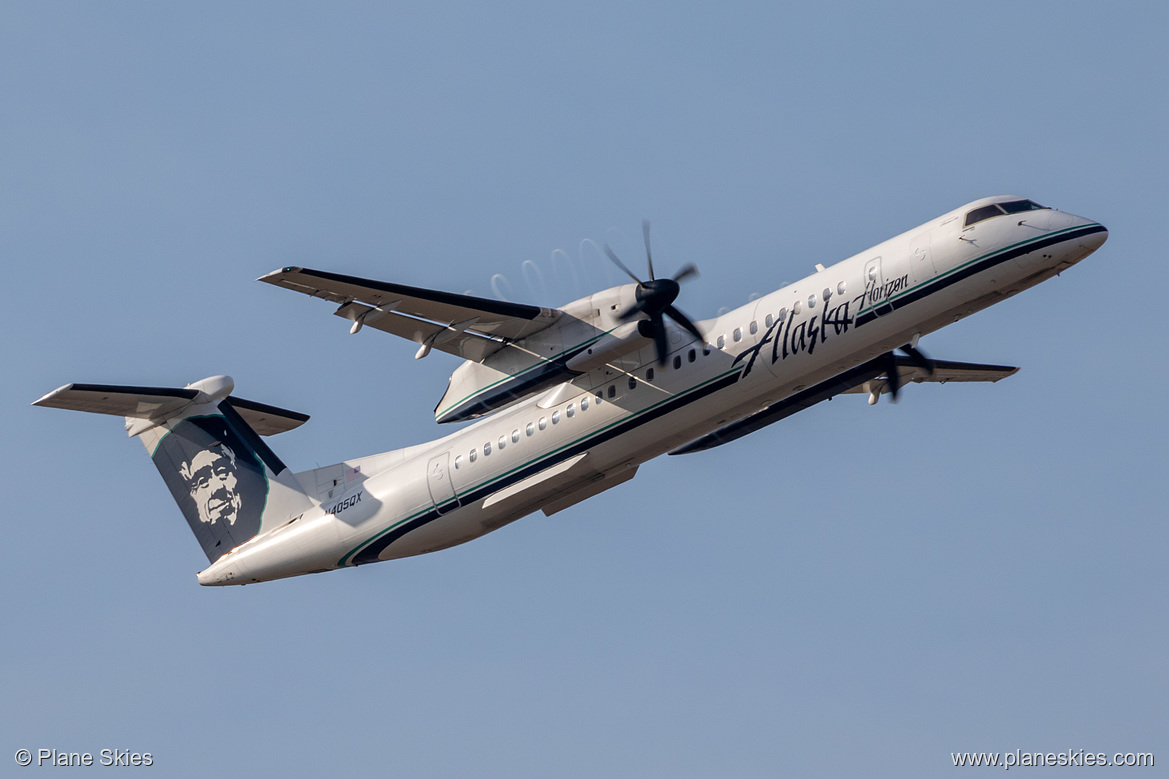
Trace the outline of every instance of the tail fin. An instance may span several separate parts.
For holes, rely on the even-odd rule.
[[[234,384],[230,377],[214,376],[181,389],[77,384],[66,385],[35,401],[35,405],[125,416],[128,435],[141,439],[211,563],[249,539],[280,525],[314,505],[291,472],[259,436],[271,435],[300,426],[309,416],[231,396]]]

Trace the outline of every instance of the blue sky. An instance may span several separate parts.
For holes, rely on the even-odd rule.
[[[2,466],[10,495],[3,573],[2,748],[148,751],[168,776],[370,770],[412,776],[934,776],[960,751],[1150,751],[1169,762],[1165,455],[1163,249],[1167,194],[1165,5],[1064,3],[542,4],[229,3],[209,4],[7,2],[0,6],[0,236],[6,273]],[[978,197],[1014,193],[1104,222],[1110,241],[1070,273],[922,340],[932,357],[1021,365],[1021,373],[994,386],[910,387],[897,406],[843,396],[720,450],[648,463],[634,481],[552,518],[536,515],[468,545],[420,558],[253,587],[206,590],[193,579],[206,562],[153,468],[116,419],[32,408],[29,402],[67,381],[175,385],[228,372],[241,395],[313,414],[307,426],[271,442],[297,470],[437,438],[431,413],[455,361],[368,330],[353,338],[327,305],[253,281],[273,268],[294,264],[489,296],[492,280],[514,300],[554,306],[622,280],[594,250],[606,239],[634,263],[643,216],[653,219],[655,264],[664,272],[694,261],[704,275],[686,285],[678,305],[695,318],[710,317]]]

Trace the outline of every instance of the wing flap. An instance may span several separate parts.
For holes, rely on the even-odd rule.
[[[630,480],[637,474],[638,466],[632,466],[627,468],[615,470],[598,477],[584,486],[566,494],[556,498],[542,506],[543,513],[547,516],[551,516],[576,504]]]
[[[407,339],[422,346],[428,344],[433,348],[476,362],[481,362],[504,346],[504,341],[491,338],[474,331],[469,323],[455,323],[452,327],[396,313],[358,302],[350,302],[341,305],[334,314],[353,322]]]
[[[582,477],[576,474],[588,468],[582,465],[589,454],[585,452],[543,470],[489,496],[482,505],[485,509],[499,504],[516,505],[539,500],[550,492],[554,493],[566,483],[573,483]],[[556,480],[557,488],[551,488],[548,483],[552,480]]]

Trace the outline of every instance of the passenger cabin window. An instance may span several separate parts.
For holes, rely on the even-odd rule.
[[[630,390],[636,389],[637,384],[637,378],[631,375],[628,379],[628,386]]]
[[[515,429],[511,434],[511,439],[513,443],[517,443],[520,439],[520,433],[519,429]]]
[[[680,355],[676,355],[673,359],[673,367],[675,370],[680,369],[682,363],[682,359]]]
[[[483,453],[485,457],[490,455],[492,451],[492,446],[490,442],[486,442],[483,447]]]
[[[774,319],[772,314],[767,314],[765,318],[765,326],[769,328],[773,325]]]
[[[646,381],[653,381],[655,376],[655,372],[653,368],[648,368],[646,375]]]
[[[535,429],[534,423],[528,422],[525,429],[526,435],[530,437],[530,436],[534,435]]]
[[[581,411],[587,411],[589,407],[589,396],[586,395],[581,399],[580,404]]]
[[[558,424],[560,420],[561,415],[559,410],[554,410],[551,416],[553,426],[554,425]]]
[[[758,330],[758,326],[757,321],[752,320],[750,323],[749,330],[752,335],[757,334]]]
[[[741,341],[742,337],[742,332],[741,328],[736,327],[733,332],[733,341],[737,342]]]
[[[720,335],[717,340],[716,344],[718,349],[723,349],[726,342],[725,335]]]
[[[566,409],[566,416],[571,419],[575,413],[575,407],[573,403],[569,403]]]
[[[615,398],[616,392],[615,385],[609,385],[607,393],[609,398],[611,399]]]
[[[469,454],[469,459],[472,463],[476,461],[478,456],[476,449],[472,449]]]
[[[454,465],[455,469],[460,469],[462,464],[462,459],[463,461],[462,455],[457,455],[454,460]]]
[[[545,430],[547,427],[547,417],[541,417],[538,421],[538,426],[541,431]]]
[[[498,440],[498,448],[501,450],[505,449],[507,443],[506,436],[500,436]]]
[[[696,349],[690,349],[688,353],[688,362],[694,363],[696,359]]]

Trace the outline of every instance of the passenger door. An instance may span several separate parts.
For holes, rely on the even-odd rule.
[[[867,261],[864,268],[865,292],[865,298],[861,308],[861,313],[871,313],[878,317],[882,316],[892,311],[892,307],[884,293],[884,278],[882,270],[882,258],[878,256]]]
[[[458,500],[450,477],[449,468],[450,452],[446,452],[431,459],[428,464],[427,473],[427,484],[432,501],[439,514],[443,514],[458,507]]]

